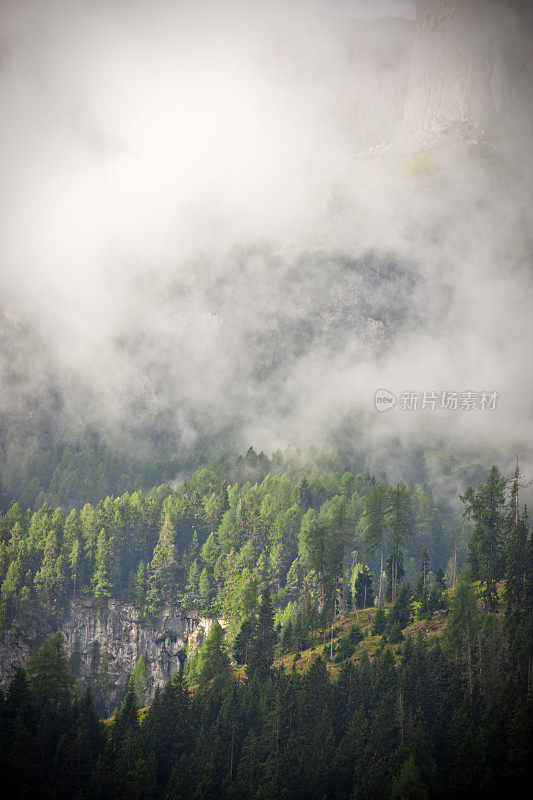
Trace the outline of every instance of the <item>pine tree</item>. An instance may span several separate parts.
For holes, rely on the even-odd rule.
[[[400,585],[404,576],[403,553],[400,551],[396,560],[395,560],[393,552],[388,556],[385,568],[385,572],[387,581],[385,595],[386,602],[392,602],[394,578],[395,574],[393,569],[396,569],[396,577],[397,585]]]
[[[177,566],[175,542],[175,531],[169,516],[167,516],[160,532],[158,541],[154,550],[149,572],[148,601],[153,611],[162,602],[171,602],[176,596],[176,574]]]
[[[70,673],[62,634],[58,633],[45,640],[41,648],[30,656],[25,666],[25,670],[29,685],[40,707],[46,704],[57,707],[66,707],[69,701],[72,684],[72,677]]]
[[[493,466],[484,482],[479,484],[476,488],[468,487],[461,499],[465,506],[464,515],[474,520],[474,530],[471,542],[471,552],[470,557],[473,579],[481,579],[484,583],[484,599],[486,607],[489,611],[494,611],[497,605],[496,582],[503,576],[503,532],[505,517],[505,495],[506,479],[501,476],[498,469]]]
[[[93,596],[100,613],[106,608],[108,598],[111,596],[112,585],[109,576],[109,550],[105,532],[102,528],[98,537],[95,564],[95,571],[93,577]]]
[[[215,681],[219,684],[225,684],[229,679],[231,675],[231,665],[224,639],[226,635],[219,622],[215,620],[212,625],[207,636],[202,645],[198,654],[196,665],[196,674],[201,687],[207,686],[211,681]]]
[[[384,546],[385,540],[385,514],[387,502],[387,487],[382,483],[377,483],[366,496],[364,502],[364,508],[362,517],[363,523],[363,538],[365,546],[365,551],[368,556],[373,556],[377,549],[380,553],[380,574],[378,596],[378,607],[383,601]]]
[[[372,635],[376,635],[383,634],[386,628],[386,615],[384,611],[382,606],[378,607],[378,608],[374,618],[372,629]]]
[[[403,481],[399,481],[388,493],[388,505],[386,515],[387,524],[390,530],[393,548],[392,552],[391,589],[391,603],[395,602],[399,583],[398,568],[402,548],[412,533],[411,519],[412,513],[412,506],[409,492]]]
[[[248,649],[247,674],[249,677],[256,676],[261,680],[265,680],[270,673],[270,668],[274,660],[274,651],[276,639],[273,622],[274,618],[270,591],[267,586],[263,592],[259,609]]]
[[[137,704],[140,705],[142,701],[143,696],[147,683],[147,672],[146,663],[144,658],[141,654],[137,660],[132,674],[131,679],[134,688]]]
[[[141,610],[146,600],[147,573],[144,561],[140,560],[135,576],[134,585],[134,597],[137,605]]]
[[[427,550],[425,546],[424,546],[421,559],[419,571],[420,576],[422,580],[422,584],[424,588],[426,587],[427,577],[429,570],[429,555]]]
[[[445,644],[465,666],[468,680],[470,694],[473,694],[473,649],[477,633],[481,622],[477,606],[474,588],[468,575],[462,575],[457,583],[456,589],[451,601],[450,610],[444,635]]]
[[[354,585],[356,605],[357,608],[366,608],[372,605],[374,601],[373,588],[373,575],[367,565],[364,565],[357,575]]]

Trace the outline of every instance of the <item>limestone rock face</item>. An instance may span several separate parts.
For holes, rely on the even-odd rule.
[[[462,137],[474,136],[481,130],[506,123],[531,105],[532,49],[532,10],[530,5],[519,0],[420,0],[417,4],[417,23],[412,55],[410,77],[404,112],[403,137],[426,145],[443,136],[458,135]]]
[[[133,605],[115,600],[109,601],[107,612],[99,616],[89,599],[82,598],[72,602],[66,615],[54,625],[52,621],[43,622],[23,631],[9,631],[0,645],[0,682],[3,687],[8,685],[16,669],[23,665],[32,649],[38,645],[48,635],[61,630],[69,657],[76,651],[79,655],[80,675],[82,680],[92,682],[95,676],[95,653],[101,659],[103,652],[108,651],[110,686],[109,707],[115,708],[120,699],[128,676],[132,673],[138,659],[142,656],[146,662],[147,682],[144,698],[145,702],[150,702],[157,687],[161,687],[175,670],[181,670],[188,644],[193,650],[201,645],[213,622],[192,612],[187,615],[178,615],[172,610],[163,611],[152,623],[145,622]]]

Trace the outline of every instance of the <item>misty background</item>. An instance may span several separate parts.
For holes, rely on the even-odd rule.
[[[531,477],[531,196],[530,13],[523,2],[421,2],[314,2],[23,2],[1,3],[0,66],[0,292],[0,412],[4,492],[8,495],[35,449],[78,441],[88,431],[148,462],[161,447],[187,454],[278,450],[308,465],[321,452],[341,452],[360,469],[440,482],[449,491],[494,459],[508,471],[518,456]],[[379,387],[393,391],[497,391],[500,397],[495,411],[375,411],[374,394]],[[454,475],[456,460],[467,470]]]

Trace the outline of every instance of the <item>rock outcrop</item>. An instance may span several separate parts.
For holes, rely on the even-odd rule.
[[[412,54],[410,77],[404,112],[403,138],[427,145],[445,136],[475,137],[488,128],[491,135],[497,134],[500,126],[518,117],[521,123],[522,112],[531,110],[532,46],[531,36],[533,17],[531,5],[520,0],[418,0],[416,32]]]
[[[187,649],[194,650],[201,645],[214,621],[192,613],[180,615],[168,608],[150,623],[143,620],[138,610],[132,604],[111,600],[105,613],[99,616],[90,600],[82,598],[72,602],[66,615],[56,622],[43,620],[23,631],[9,631],[0,645],[0,683],[4,688],[8,685],[16,670],[24,664],[32,649],[40,644],[45,637],[59,630],[63,635],[69,657],[76,655],[81,680],[94,682],[104,654],[108,665],[109,689],[105,705],[113,709],[120,700],[128,677],[133,671],[141,655],[146,663],[146,687],[143,700],[150,703],[156,689],[164,684],[175,670],[181,670]]]

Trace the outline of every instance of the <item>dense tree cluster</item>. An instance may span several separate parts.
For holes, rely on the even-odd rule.
[[[26,624],[35,613],[59,615],[70,599],[80,594],[92,597],[102,613],[110,597],[132,601],[149,617],[167,604],[225,618],[230,624],[229,637],[233,639],[243,624],[256,610],[261,589],[268,585],[277,619],[285,632],[289,625],[296,637],[304,637],[306,628],[315,627],[319,612],[324,623],[339,611],[371,604],[378,585],[378,600],[394,600],[404,572],[414,585],[422,552],[426,552],[424,577],[429,587],[432,569],[446,568],[452,548],[454,518],[447,501],[435,501],[427,487],[408,488],[402,481],[392,487],[370,476],[347,472],[287,475],[270,473],[259,482],[245,481],[227,484],[215,469],[202,468],[175,488],[164,484],[147,492],[140,490],[68,510],[44,504],[35,511],[24,511],[17,502],[0,514],[0,627]],[[269,464],[251,450],[232,467],[245,473],[264,470]],[[381,591],[384,576],[379,567],[389,555],[387,590]]]
[[[474,522],[469,561],[452,592],[442,638],[412,637],[405,629],[414,620],[427,619],[445,603],[443,573],[430,577],[427,535],[420,550],[415,590],[400,580],[400,555],[417,516],[403,512],[417,497],[402,484],[379,489],[384,512],[379,537],[369,520],[376,509],[375,480],[354,475],[267,479],[259,485],[225,486],[204,469],[177,491],[164,487],[133,502],[143,520],[152,519],[152,551],[133,575],[132,590],[143,604],[169,602],[179,573],[186,592],[196,591],[194,563],[210,564],[211,602],[230,609],[223,627],[216,619],[199,651],[189,654],[184,672],[173,676],[141,716],[138,706],[145,680],[145,663],[140,659],[125,691],[124,700],[111,721],[100,723],[91,692],[78,679],[76,653],[67,661],[60,633],[46,641],[14,678],[5,696],[0,694],[0,776],[9,796],[25,798],[149,798],[308,799],[492,798],[520,789],[528,782],[533,728],[531,674],[533,650],[533,547],[526,510],[520,514],[515,486],[506,505],[505,485],[495,468],[482,484],[465,492],[465,512]],[[115,518],[127,505],[123,497],[64,520],[52,509],[25,516],[10,509],[11,538],[24,554],[27,542],[42,541],[41,562],[32,574],[42,604],[52,604],[60,585],[58,563],[78,588],[85,586],[86,532],[92,531],[91,591],[100,603],[117,587],[121,551],[113,542],[128,540]],[[295,671],[306,638],[319,642],[329,598],[340,608],[353,597],[357,608],[369,604],[373,589],[371,569],[357,562],[348,581],[342,575],[351,555],[347,531],[355,525],[362,542],[370,540],[381,562],[381,541],[390,551],[389,587],[395,601],[388,609],[378,598],[371,631],[354,622],[345,635],[325,645],[306,671]],[[287,540],[295,559],[277,571],[271,555]],[[97,696],[105,682],[105,654],[94,653],[101,666],[93,688]],[[293,669],[273,668],[275,656],[294,651]],[[264,564],[262,574],[241,558],[246,548]],[[93,522],[107,512],[114,538]],[[378,637],[370,659],[362,643],[367,635]],[[136,534],[132,526],[132,546],[147,546]],[[77,540],[85,556],[71,556]],[[292,591],[299,602],[282,606]],[[231,564],[230,578],[217,564]],[[70,551],[61,551],[65,538],[71,543]],[[226,576],[217,589],[215,574]],[[232,626],[238,633],[230,649]],[[271,545],[254,551],[257,542]],[[332,638],[335,621],[328,617]],[[231,663],[246,665],[236,672]]]
[[[503,616],[491,615],[478,606],[475,586],[466,574],[457,584],[442,641],[427,641],[421,634],[392,647],[384,642],[371,662],[365,653],[355,662],[351,657],[362,632],[354,626],[335,659],[341,665],[337,678],[332,680],[325,661],[318,656],[305,674],[272,668],[274,632],[272,608],[268,590],[263,594],[250,639],[250,659],[244,677],[233,674],[222,628],[215,622],[196,660],[196,688],[188,691],[181,674],[175,674],[140,718],[134,679],[112,721],[102,725],[96,716],[91,696],[70,674],[59,634],[46,642],[14,678],[5,697],[0,697],[0,775],[9,797],[26,798],[169,798],[255,798],[341,799],[408,798],[489,798],[523,789],[529,777],[533,720],[530,682],[532,597],[530,572],[513,570],[514,539],[507,547],[508,575]],[[399,615],[403,607],[399,593],[392,613]],[[531,541],[521,545],[531,562]],[[520,614],[516,616],[516,592],[521,592]]]

